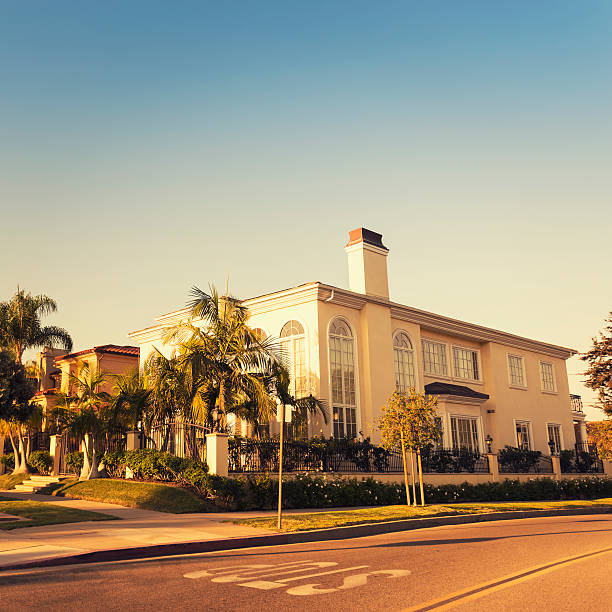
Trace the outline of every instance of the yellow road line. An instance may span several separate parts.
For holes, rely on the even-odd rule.
[[[452,593],[440,598],[402,610],[401,612],[426,612],[431,610],[444,611],[469,601],[477,599],[497,591],[529,580],[551,572],[561,566],[576,563],[585,559],[612,552],[612,547],[606,548],[575,556],[565,558],[537,566],[491,581],[483,583]]]

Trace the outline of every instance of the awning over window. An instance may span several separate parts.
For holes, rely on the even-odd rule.
[[[478,392],[466,386],[458,385],[437,381],[432,383],[425,385],[425,393],[429,395],[450,395],[485,400],[489,399],[489,395]]]

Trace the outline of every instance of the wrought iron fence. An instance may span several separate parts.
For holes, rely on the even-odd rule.
[[[560,455],[561,473],[568,473],[595,474],[599,474],[604,473],[603,462],[592,449],[587,446],[587,450],[581,450],[585,447],[577,444],[575,450],[567,450],[561,451]]]
[[[318,441],[283,441],[283,469],[288,472],[355,473],[403,473],[403,465],[401,455],[368,443],[338,440]],[[278,470],[279,458],[279,440],[233,439],[229,445],[229,471],[233,473],[252,473]],[[466,472],[489,473],[488,458],[477,453],[440,449],[423,451],[422,456],[423,473],[457,473]]]
[[[440,448],[434,449],[426,448],[421,451],[423,472],[426,473],[490,473],[489,461],[488,457],[476,451],[471,451],[467,449],[444,449]]]
[[[523,473],[546,474],[553,474],[552,457],[543,455],[537,451],[524,451],[522,455],[512,456],[506,458],[500,451],[499,458],[499,473],[505,473],[516,474]]]
[[[35,432],[26,437],[24,441],[29,452],[50,450],[50,437],[48,432]]]
[[[77,437],[68,433],[64,433],[59,439],[56,448],[56,452],[59,452],[60,459],[59,460],[59,474],[62,475],[72,474],[73,472],[66,462],[66,456],[69,454],[80,450],[81,440]]]
[[[206,434],[211,432],[209,429],[196,424],[171,421],[167,423],[161,424],[153,427],[149,438],[144,441],[146,448],[153,448],[162,451],[168,452],[179,457],[187,457],[195,460],[206,461]]]

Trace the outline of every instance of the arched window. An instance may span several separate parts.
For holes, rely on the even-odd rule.
[[[394,367],[396,391],[407,392],[412,388],[416,386],[414,364],[414,357],[413,346],[407,333],[400,331],[395,334],[393,338],[393,345]]]
[[[280,333],[280,339],[281,353],[287,361],[290,377],[290,393],[296,398],[300,398],[308,395],[307,373],[305,349],[305,335],[303,326],[297,321],[291,320],[284,325]],[[292,433],[294,438],[308,438],[308,423],[306,414],[298,414],[296,410],[292,423]]]
[[[346,322],[341,319],[335,319],[330,326],[329,336],[330,354],[331,390],[333,409],[333,417],[334,437],[356,438],[357,434],[354,352],[354,342],[351,331]]]

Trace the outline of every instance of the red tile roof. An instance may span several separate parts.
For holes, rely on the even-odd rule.
[[[139,357],[140,351],[140,347],[130,346],[123,346],[108,344],[93,347],[93,348],[60,356],[55,359],[55,363],[67,359],[73,358],[87,354],[96,353],[113,354],[134,356]]]

